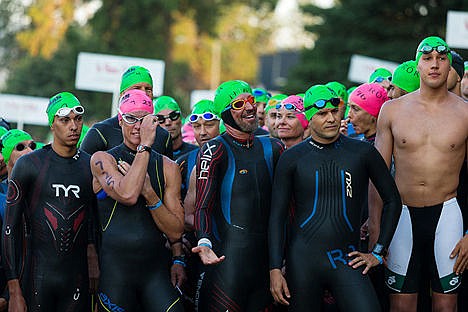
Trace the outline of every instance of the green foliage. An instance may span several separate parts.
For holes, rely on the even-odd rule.
[[[420,40],[429,35],[445,36],[447,10],[468,11],[468,2],[460,0],[449,0],[439,1],[433,0],[405,1],[401,0],[391,1],[365,0],[342,0],[334,8],[324,9],[311,5],[302,7],[305,14],[318,17],[313,24],[307,26],[306,30],[316,34],[318,38],[313,49],[303,51],[300,63],[291,74],[285,91],[293,93],[302,92],[312,85],[337,80],[351,87],[351,82],[347,80],[348,69],[351,55],[358,54],[401,63],[414,58],[415,50]]]

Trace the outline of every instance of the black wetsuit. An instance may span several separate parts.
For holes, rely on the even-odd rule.
[[[380,307],[371,284],[367,276],[362,274],[362,269],[355,270],[348,266],[347,253],[356,249],[359,242],[361,211],[367,196],[369,178],[371,179],[384,201],[381,231],[378,242],[384,246],[388,246],[397,225],[401,209],[401,200],[396,186],[382,158],[376,149],[370,145],[341,135],[334,143],[326,145],[315,142],[310,138],[287,150],[279,160],[276,170],[273,191],[269,230],[270,269],[280,269],[286,258],[286,277],[291,294],[290,311],[310,311],[311,307],[320,306],[323,287],[327,287],[333,292],[341,311],[379,311]],[[287,237],[285,227],[288,213],[292,214],[293,221]],[[295,204],[295,211],[287,211],[292,199]]]
[[[177,158],[176,162],[179,166],[182,178],[181,195],[182,201],[184,200],[188,191],[190,182],[190,176],[192,171],[196,164],[197,156],[200,149],[194,149],[178,158]]]
[[[196,145],[185,142],[183,142],[180,148],[173,150],[173,155],[174,159],[177,159],[190,152],[191,151],[198,149],[199,147]]]
[[[23,156],[17,161],[12,172],[7,198],[7,208],[3,228],[3,253],[6,273],[8,280],[20,278],[20,265],[18,262],[17,251],[21,246],[21,231],[23,213],[28,231],[27,242],[28,246],[26,272],[22,281],[22,289],[29,311],[89,311],[87,247],[89,241],[88,232],[88,219],[91,209],[95,209],[96,200],[92,188],[92,176],[90,168],[90,155],[79,151],[74,157],[64,158],[55,153],[49,144],[43,148]]]
[[[100,260],[99,305],[99,311],[182,311],[182,305],[176,291],[171,284],[169,271],[171,259],[171,253],[165,246],[166,240],[154,222],[148,209],[144,197],[140,196],[136,204],[132,206],[124,206],[108,196],[104,199],[98,201],[100,226],[102,231],[102,241],[99,254]],[[153,151],[148,166],[148,172],[153,188],[159,198],[163,199],[165,185],[163,167],[163,156]],[[122,160],[132,165],[136,153],[122,144],[108,151],[117,161]]]
[[[118,117],[115,116],[94,124],[88,131],[80,146],[80,149],[85,151],[91,155],[97,151],[106,151],[114,147],[119,145],[123,142],[123,138],[121,128],[119,125]],[[172,159],[173,159],[172,142],[170,135],[166,130],[159,126],[156,129],[156,134],[154,142],[152,146],[153,150]]]
[[[195,226],[198,238],[209,238],[213,245],[213,250],[218,256],[225,255],[225,261],[215,266],[207,266],[200,276],[198,311],[258,311],[266,307],[272,300],[269,291],[267,237],[267,230],[270,207],[272,179],[276,162],[283,149],[279,140],[256,136],[251,147],[242,146],[226,133],[204,144],[197,160],[197,190],[195,214]]]

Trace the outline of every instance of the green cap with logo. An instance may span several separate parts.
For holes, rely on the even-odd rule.
[[[215,91],[214,104],[216,110],[218,114],[221,114],[229,105],[235,98],[241,94],[246,93],[252,94],[252,90],[250,86],[247,82],[240,80],[231,80],[222,83]]]
[[[304,113],[308,121],[321,109],[326,108],[337,108],[328,101],[333,98],[339,98],[335,91],[325,85],[314,85],[308,89],[305,93],[304,102]],[[320,108],[314,107],[314,105],[318,100],[323,100],[327,101],[324,107]],[[343,103],[343,101],[340,102]]]
[[[79,101],[76,97],[76,96],[69,92],[62,92],[57,94],[50,98],[46,111],[48,118],[49,126],[53,124],[54,118],[56,114],[59,109],[64,107],[73,108],[77,106],[81,106],[80,102]]]
[[[392,72],[385,68],[378,68],[370,75],[368,83],[369,82],[370,83],[376,82],[377,78],[381,78],[389,80],[390,80],[392,76]]]
[[[210,112],[218,116],[219,117],[217,112],[215,111],[214,102],[210,100],[206,99],[205,99],[198,101],[194,106],[193,111],[192,109],[192,114],[202,114],[208,112]]]
[[[415,59],[417,65],[420,59],[423,54],[422,49],[427,46],[431,47],[432,48],[436,48],[440,46],[442,46],[446,48],[446,54],[450,62],[451,65],[452,63],[452,56],[450,52],[450,49],[448,45],[442,38],[435,36],[429,36],[431,37],[427,37],[421,41],[421,42],[418,46]]]
[[[1,138],[1,148],[2,146],[1,152],[4,158],[5,163],[8,164],[11,154],[13,150],[17,144],[24,141],[28,141],[32,140],[32,139],[31,135],[24,131],[17,129],[12,129],[5,133]]]
[[[178,104],[175,99],[169,96],[161,96],[153,100],[154,109],[154,113],[157,114],[161,111],[167,109],[171,110],[172,111],[179,111],[180,113],[180,108]]]
[[[266,115],[266,112],[267,114],[269,110],[276,107],[276,105],[280,103],[283,100],[287,98],[287,95],[283,94],[276,94],[269,99],[266,105],[264,110]]]
[[[391,83],[407,92],[412,92],[420,88],[420,78],[419,74],[417,70],[417,65],[416,61],[411,60],[401,64],[395,69]]]
[[[130,66],[122,75],[120,87],[120,93],[121,93],[130,87],[138,83],[147,83],[152,86],[153,86],[153,81],[150,73],[146,68],[139,66]]]
[[[346,86],[341,83],[336,81],[332,81],[327,83],[326,86],[330,88],[346,103],[347,103],[348,97]]]

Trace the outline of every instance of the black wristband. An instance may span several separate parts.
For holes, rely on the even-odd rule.
[[[372,251],[372,253],[374,253],[380,256],[385,256],[385,249],[383,245],[378,243],[376,243]]]

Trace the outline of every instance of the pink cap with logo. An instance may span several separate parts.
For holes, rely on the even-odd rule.
[[[371,115],[377,118],[379,114],[381,108],[384,103],[388,100],[387,91],[380,85],[376,83],[366,83],[357,87],[351,94],[349,98],[349,102],[353,102]]]
[[[152,101],[148,95],[142,90],[133,89],[127,91],[121,96],[120,101],[119,108],[119,112],[118,116],[119,120],[122,118],[121,114],[125,114],[138,111],[145,111],[152,114],[154,110]]]

